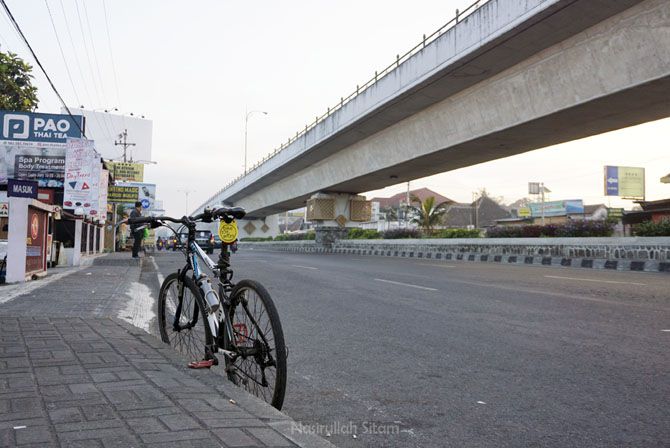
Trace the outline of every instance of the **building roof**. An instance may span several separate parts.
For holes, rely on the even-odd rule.
[[[635,201],[640,205],[644,211],[654,211],[669,208],[670,206],[670,198],[666,199],[651,201]]]
[[[493,226],[498,219],[511,218],[511,214],[490,197],[486,196],[482,196],[474,202],[470,204],[457,203],[449,206],[444,217],[444,224],[449,227],[465,227],[476,223],[479,228]]]
[[[434,197],[437,205],[438,203],[445,202],[452,204],[456,202],[427,188],[421,188],[414,190],[410,190],[410,196],[417,196],[422,201],[429,197]],[[379,202],[380,208],[395,207],[406,200],[407,192],[402,192],[387,198],[379,197],[372,198],[370,201]]]

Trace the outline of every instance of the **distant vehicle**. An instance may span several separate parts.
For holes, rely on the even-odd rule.
[[[214,234],[214,249],[221,249],[221,244],[222,244],[219,236],[217,235],[219,234]]]
[[[211,254],[214,252],[215,246],[214,242],[215,242],[214,236],[210,230],[197,230],[195,237],[196,242],[206,253]]]
[[[172,250],[175,251],[179,249],[181,249],[180,250],[184,248],[188,240],[188,233],[178,233],[178,235],[173,237],[172,238]]]

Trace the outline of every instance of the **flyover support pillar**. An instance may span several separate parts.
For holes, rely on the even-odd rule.
[[[371,206],[364,196],[347,193],[330,193],[320,192],[312,196],[307,202],[307,220],[315,222],[316,242],[317,246],[330,249],[337,240],[345,238],[349,228],[360,227],[360,223],[371,220]]]

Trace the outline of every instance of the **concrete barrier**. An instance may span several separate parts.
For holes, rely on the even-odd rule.
[[[522,238],[438,239],[362,240],[340,240],[329,249],[318,246],[314,241],[242,242],[239,247],[243,250],[267,250],[300,253],[327,253],[440,260],[447,261],[480,262],[508,264],[523,264],[625,271],[670,272],[670,237],[644,237],[598,238]]]

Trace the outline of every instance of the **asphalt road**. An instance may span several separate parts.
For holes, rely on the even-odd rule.
[[[307,255],[243,250],[232,257],[237,279],[253,278],[262,282],[272,294],[280,313],[289,349],[289,381],[284,410],[295,419],[341,447],[545,447],[670,446],[670,275],[630,273],[459,262],[455,263],[342,255]],[[154,257],[163,276],[184,264],[177,254],[161,253]]]

